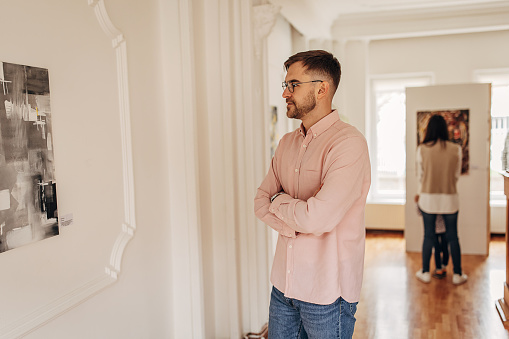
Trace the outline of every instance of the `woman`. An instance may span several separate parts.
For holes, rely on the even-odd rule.
[[[461,172],[462,153],[460,146],[449,141],[449,135],[445,119],[439,115],[433,115],[429,121],[423,143],[417,148],[417,171],[420,182],[418,205],[423,217],[424,227],[424,238],[422,250],[422,269],[415,274],[420,281],[430,283],[430,261],[433,247],[436,240],[435,224],[438,213],[442,215],[445,223],[447,241],[450,247],[450,254],[452,258],[454,272],[452,281],[456,286],[467,281],[467,275],[462,273],[461,262],[461,252],[457,232],[457,223],[459,204],[456,184]]]

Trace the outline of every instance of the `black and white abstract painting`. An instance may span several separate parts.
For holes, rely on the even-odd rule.
[[[52,135],[52,126],[50,100],[49,77],[47,69],[4,62],[0,62],[0,231],[0,253],[59,234],[57,211],[57,204]]]

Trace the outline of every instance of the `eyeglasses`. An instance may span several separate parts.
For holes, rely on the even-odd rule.
[[[287,83],[286,81],[282,82],[282,87],[284,91],[287,87],[289,91],[291,93],[295,92],[294,91],[294,88],[300,85],[300,84],[309,83],[320,82],[324,82],[321,80],[312,80],[314,81],[300,82],[289,82]]]

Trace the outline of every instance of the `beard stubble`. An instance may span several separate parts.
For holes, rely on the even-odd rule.
[[[287,109],[287,117],[294,119],[301,119],[316,107],[316,100],[314,96],[314,92],[310,91],[304,100],[302,104],[298,104],[293,100],[287,100],[287,103],[291,103],[294,104]]]

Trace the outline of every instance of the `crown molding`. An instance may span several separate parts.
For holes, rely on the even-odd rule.
[[[390,11],[383,11],[341,15],[334,23],[332,27],[332,35],[334,40],[357,40],[361,39],[376,40],[453,34],[474,33],[480,32],[509,30],[509,2],[493,2],[491,3],[436,7]]]
[[[350,10],[352,6],[357,8],[357,5],[352,5],[353,0],[346,1],[328,0],[268,0],[268,2],[281,7],[280,13],[297,31],[306,37],[306,39],[329,40],[332,38],[331,33],[331,27],[338,15],[346,10]],[[360,1],[364,3],[366,1]]]

